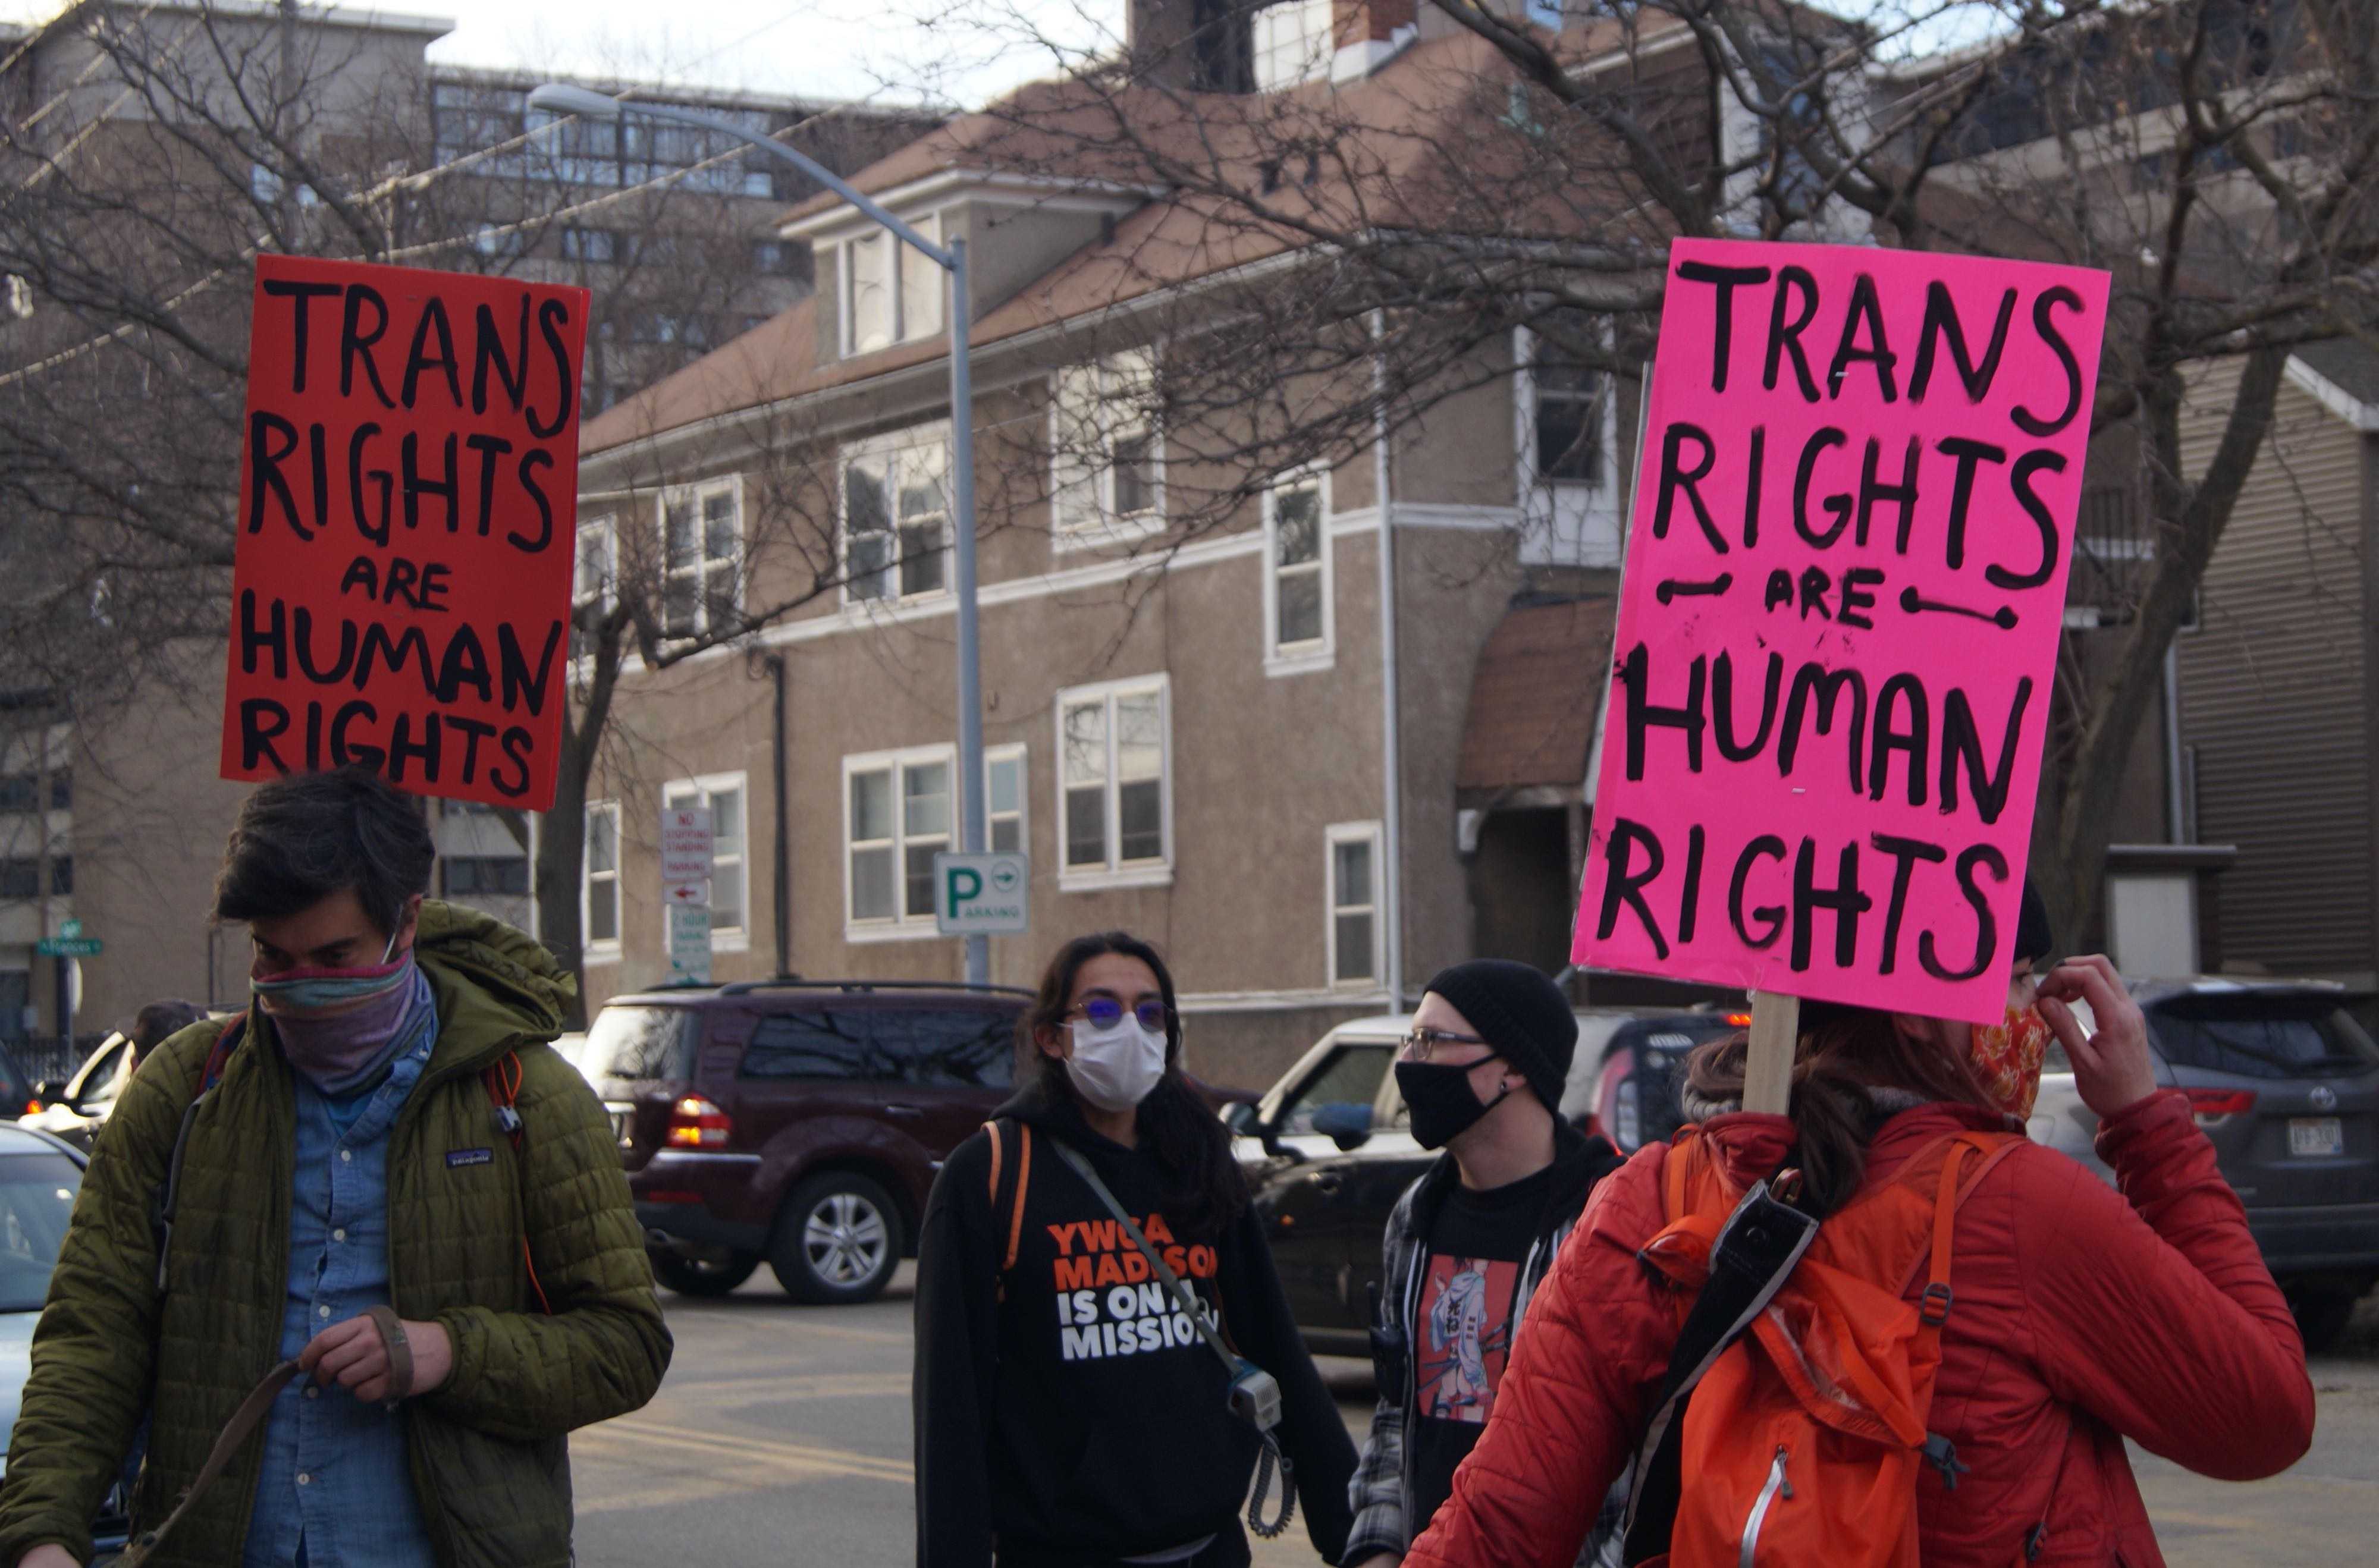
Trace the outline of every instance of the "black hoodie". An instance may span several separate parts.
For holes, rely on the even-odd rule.
[[[1278,1439],[1295,1467],[1299,1507],[1314,1549],[1335,1562],[1351,1523],[1346,1487],[1357,1457],[1335,1405],[1303,1346],[1253,1211],[1244,1211],[1218,1238],[1178,1236],[1159,1211],[1160,1168],[1146,1149],[1127,1149],[1090,1130],[1072,1103],[1051,1104],[1034,1085],[1003,1106],[998,1116],[1033,1129],[1033,1148],[1014,1266],[1003,1272],[1007,1236],[991,1192],[992,1135],[981,1131],[955,1151],[935,1184],[921,1231],[916,1293],[914,1413],[919,1568],[982,1568],[996,1555],[1002,1565],[1102,1564],[1223,1537],[1226,1564],[1249,1561],[1238,1524],[1260,1444],[1254,1429],[1227,1407],[1228,1377],[1212,1349],[1175,1312],[1097,1195],[1047,1147],[1059,1138],[1085,1157],[1162,1255],[1220,1317],[1228,1342],[1280,1382],[1284,1409]],[[1002,1197],[1012,1187],[1019,1138],[1008,1128]]]

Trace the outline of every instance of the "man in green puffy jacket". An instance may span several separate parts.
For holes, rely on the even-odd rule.
[[[303,1369],[149,1557],[156,1568],[566,1568],[573,1557],[567,1431],[641,1406],[657,1389],[671,1350],[606,1116],[580,1077],[549,1049],[573,984],[537,943],[489,918],[425,899],[433,850],[417,804],[366,771],[352,769],[268,783],[244,804],[217,889],[216,918],[248,922],[255,942],[252,1007],[230,1026],[204,1022],[172,1037],[145,1061],[101,1134],[53,1280],[0,1489],[0,1568],[66,1568],[91,1556],[90,1523],[147,1419],[146,1456],[132,1502],[136,1541],[172,1514],[245,1398],[283,1360]]]

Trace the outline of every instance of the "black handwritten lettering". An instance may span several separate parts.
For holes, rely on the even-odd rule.
[[[1665,858],[1656,835],[1641,825],[1623,817],[1613,817],[1605,842],[1606,873],[1601,905],[1598,919],[1598,940],[1608,940],[1615,932],[1622,902],[1634,911],[1660,959],[1667,958],[1670,949],[1642,888],[1658,878]],[[1644,848],[1646,863],[1641,871],[1630,870],[1637,844]]]
[[[1819,392],[1799,337],[1815,320],[1819,307],[1818,288],[1813,274],[1798,265],[1786,265],[1779,270],[1771,308],[1762,385],[1769,392],[1777,389],[1781,356],[1789,353],[1803,398],[1813,404],[1820,401]],[[1798,314],[1788,319],[1788,297],[1797,292],[1800,297]]]
[[[1939,981],[1960,983],[1979,977],[1988,969],[1999,949],[1996,919],[1989,903],[1989,896],[1976,883],[1974,874],[1978,869],[1988,868],[1995,881],[2003,885],[2009,878],[2009,863],[1998,849],[1986,843],[1967,847],[1957,857],[1954,871],[1961,893],[1974,912],[1976,927],[1974,957],[1967,968],[1952,971],[1938,957],[1935,933],[1928,931],[1919,935],[1918,960],[1927,974]]]
[[[1980,404],[1987,395],[2002,357],[2019,292],[2011,286],[2004,290],[1988,345],[1979,364],[1970,358],[1968,345],[1948,284],[1937,279],[1928,283],[1920,340],[1908,392],[1911,403],[1924,402],[1935,365],[1937,348],[1945,343],[1970,404]]]
[[[1717,291],[1713,309],[1713,356],[1710,386],[1714,392],[1725,391],[1731,353],[1734,289],[1740,285],[1763,283],[1771,276],[1768,267],[1729,267],[1685,259],[1677,265],[1677,275],[1682,281],[1712,284]]]

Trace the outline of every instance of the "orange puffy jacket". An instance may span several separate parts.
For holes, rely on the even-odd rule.
[[[1928,1568],[2008,1568],[2023,1559],[2027,1533],[2046,1520],[2038,1563],[2161,1568],[2162,1561],[2121,1438],[2217,1479],[2259,1479],[2294,1464],[2311,1444],[2314,1403],[2297,1329],[2181,1093],[2167,1090],[2106,1119],[2097,1146],[2122,1185],[2119,1195],[2071,1160],[2039,1146],[2019,1146],[1980,1181],[1959,1212],[1951,1272],[1956,1305],[1945,1326],[1930,1422],[1971,1468],[1952,1492],[1928,1466],[1917,1479],[1922,1559]],[[1559,1568],[1573,1562],[1603,1495],[1628,1463],[1677,1333],[1677,1314],[1637,1250],[1664,1225],[1661,1181],[1667,1146],[1655,1144],[1602,1183],[1532,1305],[1487,1429],[1404,1568]],[[1867,1181],[1886,1180],[1906,1158],[1950,1133],[2001,1125],[1982,1112],[1934,1104],[1890,1117],[1870,1145]],[[1734,1114],[1704,1126],[1737,1181],[1770,1173],[1790,1148],[1791,1124],[1781,1116]]]

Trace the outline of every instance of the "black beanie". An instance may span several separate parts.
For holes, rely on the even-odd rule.
[[[2031,959],[2036,962],[2048,958],[2054,947],[2053,929],[2045,903],[2032,879],[2027,875],[2023,887],[2015,945],[2010,956],[2013,960]]]
[[[1516,961],[1476,959],[1441,971],[1426,987],[1455,1008],[1505,1061],[1520,1071],[1548,1110],[1558,1111],[1576,1043],[1577,1023],[1569,1000],[1540,970]]]

